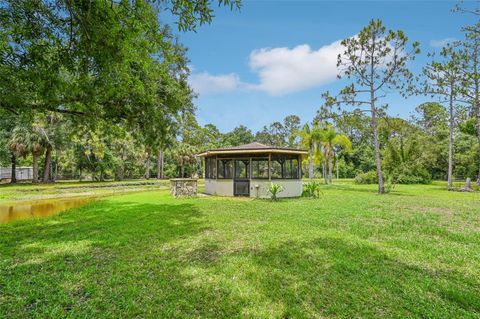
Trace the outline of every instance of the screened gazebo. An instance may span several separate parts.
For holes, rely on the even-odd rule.
[[[306,150],[270,146],[255,142],[239,146],[211,150],[197,155],[205,159],[205,193],[220,196],[245,196],[263,198],[269,197],[267,190],[271,182],[282,185],[283,190],[278,197],[296,197],[302,195],[301,166],[302,158],[308,154]]]

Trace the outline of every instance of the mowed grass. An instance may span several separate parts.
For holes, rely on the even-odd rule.
[[[324,187],[321,199],[292,199],[276,201],[207,197],[174,199],[165,191],[146,192],[108,198],[49,218],[0,225],[0,318],[94,318],[98,317],[147,318],[236,318],[373,318],[384,317],[467,318],[480,317],[480,194],[448,192],[440,186],[397,186],[393,193],[380,196],[375,193],[375,186],[344,185]]]

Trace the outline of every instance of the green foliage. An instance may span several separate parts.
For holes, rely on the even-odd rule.
[[[431,183],[431,177],[429,173],[423,166],[419,165],[415,165],[403,163],[393,171],[395,172],[390,173],[392,183],[397,184],[427,184]]]
[[[344,158],[347,165],[349,164],[349,169],[347,173],[349,175],[343,176],[350,178],[355,177],[358,173],[372,171],[370,170],[375,170],[374,150],[371,144],[362,143],[352,146],[352,151],[345,153],[340,154]]]
[[[377,184],[378,180],[377,174],[376,171],[372,171],[374,170],[358,174],[355,178],[355,180],[354,180],[356,184]]]
[[[470,177],[474,180],[478,173],[480,162],[478,155],[480,151],[480,145],[476,137],[468,134],[464,134],[460,132],[459,134],[458,132],[455,148],[456,151],[454,157],[455,161],[454,174],[455,177],[464,180],[468,177]]]
[[[10,164],[11,152],[10,146],[13,134],[14,131],[19,122],[17,117],[12,113],[0,109],[0,159],[5,165]]]
[[[181,143],[176,149],[175,153],[175,157],[178,164],[180,168],[179,177],[187,177],[186,174],[188,172],[190,176],[193,174],[192,166],[196,161],[195,155],[198,151],[196,147],[192,145],[184,143]]]
[[[324,162],[324,175],[326,183],[332,183],[332,176],[334,161],[338,160],[337,159],[337,154],[341,152],[341,150],[350,151],[352,147],[352,143],[347,136],[343,134],[339,134],[332,125],[328,125],[326,128],[322,128],[320,132],[320,138],[317,143],[320,144],[316,147],[322,150]]]
[[[189,73],[185,48],[181,46],[168,24],[163,24],[160,14],[166,10],[170,11],[172,21],[183,31],[193,30],[200,24],[210,23],[214,17],[212,6],[216,3],[220,6],[228,6],[231,10],[240,8],[241,0],[220,0],[212,2],[200,0],[136,1],[110,1],[92,0],[86,6],[83,2],[12,0],[5,0],[0,7],[0,96],[0,109],[16,114],[39,115],[48,112],[68,114],[84,125],[94,127],[100,119],[113,125],[123,124],[150,148],[161,148],[174,134],[175,121],[180,112],[193,112],[192,98],[193,94],[188,86],[187,79]]]
[[[212,7],[212,3],[201,0],[167,0],[163,2],[166,3],[169,10],[177,19],[176,23],[180,31],[195,31],[196,29],[197,25],[203,25],[211,22],[214,17],[214,11]],[[241,0],[218,0],[213,2],[218,4],[218,6],[228,6],[231,10],[240,9],[241,5]]]
[[[421,166],[413,166],[402,164],[393,172],[389,172],[386,176],[388,181],[388,184],[392,185],[399,184],[427,184],[431,183],[431,176],[425,168]],[[369,171],[367,172],[358,174],[354,180],[356,184],[376,184],[378,181],[376,171]]]
[[[428,134],[432,136],[444,135],[445,136],[447,135],[448,125],[448,114],[446,108],[442,105],[436,102],[427,102],[421,104],[414,109],[417,115],[413,117],[414,122]]]
[[[390,178],[392,183],[397,184],[413,184],[418,183],[425,184],[431,182],[431,175],[426,168],[429,160],[422,157],[421,143],[426,143],[424,133],[412,124],[402,119],[391,118],[381,122],[381,134],[383,142],[386,146],[384,153],[384,165],[386,173]]]
[[[236,127],[230,132],[224,134],[223,139],[223,145],[233,146],[237,146],[250,143],[254,141],[254,136],[251,130],[246,127],[242,125]]]
[[[270,195],[271,196],[271,200],[274,201],[278,200],[278,194],[282,192],[284,189],[282,185],[271,182],[267,189],[267,191]]]
[[[0,166],[9,166],[10,156],[8,149],[8,140],[4,139],[0,134]]]
[[[302,196],[312,198],[319,198],[320,194],[322,193],[321,190],[321,183],[316,181],[310,181],[312,182],[304,183],[303,186],[303,191]]]
[[[416,109],[417,114],[413,119],[412,124],[419,128],[414,130],[415,134],[404,137],[408,139],[413,137],[417,142],[419,149],[416,155],[417,159],[428,171],[432,178],[437,179],[444,179],[446,175],[446,171],[448,166],[448,114],[446,108],[441,104],[434,102],[429,102],[419,105]]]
[[[389,167],[387,171],[387,175],[390,179],[393,184],[427,184],[431,183],[432,179],[430,174],[426,168],[420,163],[410,162],[400,162],[393,167]]]
[[[264,144],[282,147],[287,147],[285,146],[293,147],[297,145],[296,140],[298,133],[300,129],[300,118],[296,115],[290,115],[284,118],[283,122],[274,122],[268,126],[264,126],[262,130],[256,133],[255,138],[256,141]]]
[[[472,117],[473,118],[468,119],[464,122],[460,124],[459,128],[462,133],[474,136],[477,136],[477,126],[476,119]]]

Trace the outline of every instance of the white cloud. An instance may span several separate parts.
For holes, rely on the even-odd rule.
[[[458,39],[454,38],[449,37],[451,38],[446,38],[438,40],[431,40],[430,42],[430,46],[433,47],[437,48],[441,48],[447,45],[448,44],[453,42],[457,40]]]
[[[253,87],[273,95],[281,95],[299,91],[331,82],[336,78],[338,71],[336,64],[338,54],[344,51],[339,41],[336,42],[322,47],[317,50],[312,50],[308,44],[299,45],[293,48],[266,48],[258,50],[254,50],[250,55],[250,66],[254,72],[258,73],[260,83]]]
[[[300,91],[325,84],[335,80],[338,73],[337,65],[337,55],[343,52],[343,48],[339,40],[313,51],[307,43],[291,48],[286,47],[272,48],[263,48],[252,51],[249,57],[249,65],[253,73],[257,74],[259,79],[258,83],[248,83],[242,82],[237,74],[233,73],[221,75],[212,75],[207,72],[192,74],[189,81],[194,91],[202,95],[220,93],[240,89],[262,91],[272,95],[282,95]]]
[[[206,72],[201,72],[203,73],[192,74],[189,79],[189,83],[193,90],[197,93],[201,95],[213,94],[218,93],[226,92],[235,90],[240,86],[241,82],[238,75],[234,73],[227,74],[223,75],[212,75]]]

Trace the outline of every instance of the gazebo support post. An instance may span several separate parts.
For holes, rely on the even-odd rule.
[[[271,180],[271,153],[268,153],[269,157],[268,155],[268,179]]]

